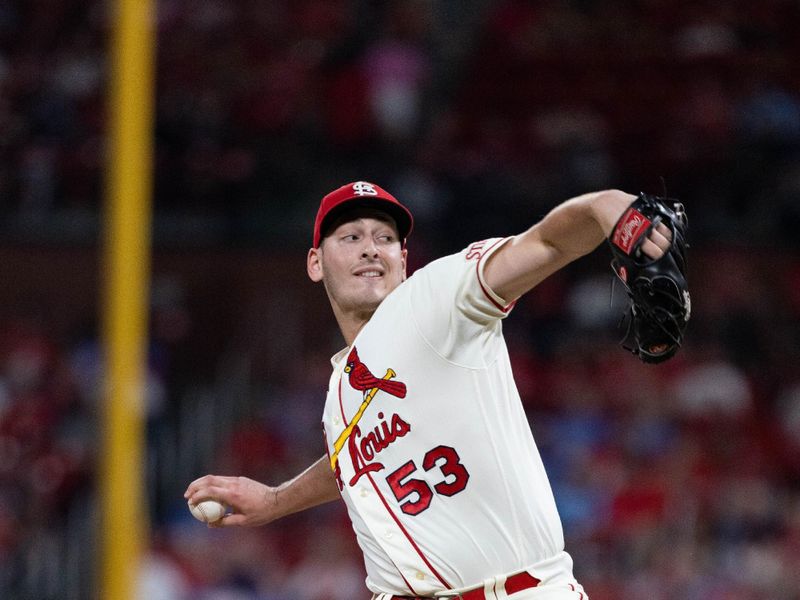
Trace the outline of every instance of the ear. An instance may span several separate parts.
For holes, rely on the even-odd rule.
[[[407,256],[408,252],[406,248],[404,247],[401,252],[402,270],[402,279],[404,282],[407,278]]]
[[[307,258],[307,274],[312,281],[316,283],[322,281],[324,275],[321,257],[321,249],[315,248],[311,248],[308,253]]]

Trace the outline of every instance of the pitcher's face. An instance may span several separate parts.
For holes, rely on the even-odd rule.
[[[373,313],[386,296],[406,279],[406,251],[402,246],[394,220],[383,212],[374,210],[357,210],[335,223],[318,248],[309,250],[308,263],[308,273],[313,281],[323,281],[332,305],[344,312]]]

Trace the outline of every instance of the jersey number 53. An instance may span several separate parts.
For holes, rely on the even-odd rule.
[[[426,480],[411,477],[419,468],[411,459],[385,478],[400,505],[401,510],[408,515],[417,515],[429,508],[435,493],[445,496],[453,496],[464,490],[468,482],[470,476],[466,468],[461,464],[459,455],[455,449],[449,446],[439,445],[428,451],[423,457],[422,468],[427,472],[437,467],[445,477],[441,482],[434,484],[432,489]]]

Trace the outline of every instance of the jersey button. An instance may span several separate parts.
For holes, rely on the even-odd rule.
[[[334,415],[332,420],[335,425],[339,425],[341,421],[340,417],[338,415]]]
[[[419,571],[417,571],[415,577],[419,580],[423,580],[425,579],[425,575],[423,572]]]
[[[387,540],[392,538],[393,534],[392,530],[389,530],[387,529],[384,535],[385,539],[387,539]]]
[[[365,488],[361,487],[363,488],[360,488],[360,495],[363,499],[363,497],[367,497],[369,493],[369,490]]]

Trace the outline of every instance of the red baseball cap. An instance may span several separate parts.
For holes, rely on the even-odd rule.
[[[331,192],[323,197],[315,220],[313,236],[313,247],[318,249],[326,229],[344,210],[356,207],[370,207],[384,211],[393,217],[397,225],[400,238],[403,244],[413,228],[413,217],[410,211],[404,206],[392,195],[377,185],[366,181],[356,181],[345,185]]]

